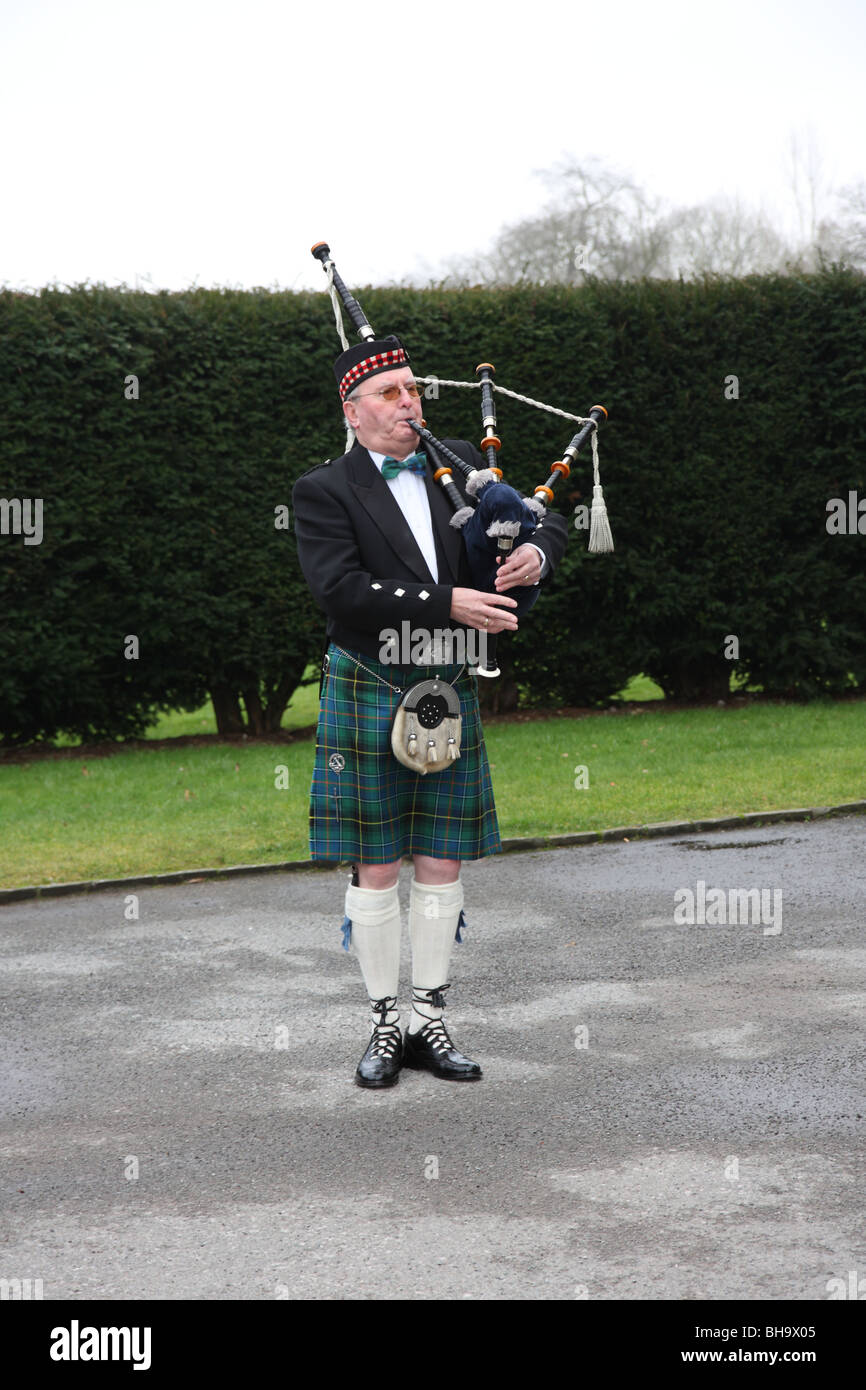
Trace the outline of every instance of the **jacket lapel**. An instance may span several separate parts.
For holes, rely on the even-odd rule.
[[[349,484],[359,504],[379,530],[386,536],[389,544],[409,571],[422,581],[432,581],[432,576],[410,528],[386,481],[382,477],[365,448],[356,444],[347,456]],[[458,532],[449,525],[451,507],[440,486],[434,483],[428,466],[424,476],[440,569],[439,583],[449,583],[449,575],[440,571],[443,559],[450,573],[450,582],[457,582],[462,540]]]
[[[428,466],[424,477],[431,513],[440,569],[440,582],[447,582],[447,576],[441,569],[443,558],[450,573],[452,582],[457,583],[461,556],[464,546],[460,532],[450,525],[450,519],[453,514],[451,505],[442,487],[433,480],[433,472],[428,454]]]

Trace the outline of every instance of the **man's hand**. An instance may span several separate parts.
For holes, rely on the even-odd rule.
[[[517,617],[509,610],[518,606],[515,600],[507,596],[473,589],[455,587],[452,591],[450,617],[463,624],[492,634],[504,631],[515,631],[518,626]]]
[[[540,582],[542,563],[539,551],[531,544],[524,544],[513,551],[507,560],[500,564],[497,570],[495,586],[498,593],[516,586],[534,586]]]

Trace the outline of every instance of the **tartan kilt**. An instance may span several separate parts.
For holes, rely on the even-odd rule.
[[[321,694],[310,808],[310,851],[312,860],[373,864],[388,863],[416,853],[436,858],[473,860],[502,850],[474,678],[455,666],[404,668],[351,652],[364,666],[404,692],[413,683],[438,676],[455,684],[462,715],[461,754],[451,767],[423,776],[397,762],[390,745],[391,725],[401,696],[346,657],[332,643],[329,647]]]

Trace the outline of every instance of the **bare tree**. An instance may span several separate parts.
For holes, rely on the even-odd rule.
[[[803,249],[814,247],[827,195],[827,188],[822,157],[819,152],[814,129],[810,127],[799,131],[791,131],[789,137],[787,167],[787,179],[793,198],[797,218],[800,244]]]
[[[842,188],[837,195],[837,214],[835,218],[827,218],[820,223],[817,230],[816,247],[819,255],[825,260],[840,261],[859,269],[866,270],[866,182],[862,182]]]
[[[664,211],[630,176],[604,167],[598,160],[569,158],[539,175],[551,196],[538,214],[503,227],[486,254],[450,260],[440,284],[581,283],[588,275],[608,279],[696,277],[711,273],[733,276],[773,271],[813,269],[827,258],[843,259],[854,265],[866,265],[866,183],[841,191],[839,216],[833,221],[822,215],[829,195],[813,132],[791,134],[788,177],[796,208],[799,234],[795,244],[764,214],[733,198],[716,198],[691,207]]]
[[[738,199],[718,199],[671,213],[667,220],[671,257],[676,275],[689,278],[709,273],[736,276],[779,269],[796,254],[764,215],[743,206]]]
[[[539,215],[510,224],[499,233],[489,253],[450,261],[447,278],[453,283],[515,284],[525,280],[535,283],[581,283],[587,274],[616,278],[664,273],[664,236],[657,209],[631,177],[606,169],[593,159],[582,162],[570,159],[539,175],[554,194]]]

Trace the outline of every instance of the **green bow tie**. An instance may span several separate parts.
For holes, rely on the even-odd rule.
[[[382,475],[387,481],[396,478],[404,470],[409,470],[415,473],[424,474],[426,462],[426,455],[421,452],[411,455],[403,461],[398,461],[390,457],[385,458],[382,467]]]

